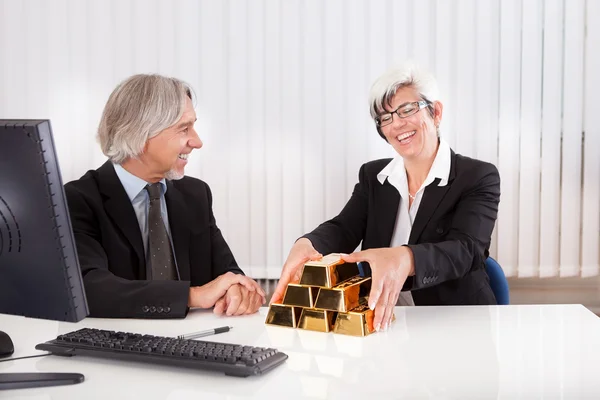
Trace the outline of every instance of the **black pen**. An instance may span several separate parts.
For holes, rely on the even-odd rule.
[[[220,327],[192,333],[177,336],[178,339],[193,339],[206,336],[227,332],[233,328],[234,327],[228,326],[224,326],[226,327]]]

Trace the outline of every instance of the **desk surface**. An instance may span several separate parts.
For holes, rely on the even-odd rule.
[[[86,327],[171,336],[229,324],[235,327],[231,332],[203,338],[207,340],[276,347],[290,356],[286,363],[262,377],[236,378],[210,372],[81,357],[63,358],[51,356],[0,363],[0,372],[77,372],[85,374],[85,382],[72,386],[6,391],[0,392],[1,399],[93,399],[120,398],[168,399],[308,398],[419,398],[465,399],[600,398],[600,319],[581,305],[544,305],[538,306],[423,307],[395,308],[396,320],[388,331],[361,338],[267,326],[263,325],[267,308],[252,316],[227,318],[214,316],[211,312],[196,309],[184,320],[116,320],[88,318],[76,324],[24,318],[0,314],[0,327],[14,339],[16,357],[36,354],[35,345],[64,333]]]

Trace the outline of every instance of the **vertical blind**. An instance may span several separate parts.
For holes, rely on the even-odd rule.
[[[222,0],[0,0],[0,118],[51,118],[64,182],[74,179],[105,162],[94,135],[106,99],[118,82],[135,73],[158,73],[182,78],[194,87],[197,97],[198,130],[205,146],[192,154],[186,173],[207,181],[213,190],[216,219],[241,266],[255,278],[276,278],[294,240],[339,212],[351,194],[361,163],[394,155],[392,150],[377,134],[369,115],[367,99],[370,83],[395,62],[412,59],[436,75],[445,106],[441,134],[456,152],[491,162],[498,166],[503,184],[500,211],[490,250],[510,277],[593,276],[600,272],[600,113],[593,97],[600,92],[600,0],[519,0]]]

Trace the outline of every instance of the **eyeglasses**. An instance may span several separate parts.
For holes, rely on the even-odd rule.
[[[417,113],[417,112],[426,107],[429,106],[430,103],[424,100],[419,101],[407,103],[400,105],[397,109],[390,113],[385,113],[380,115],[375,118],[375,121],[378,127],[382,127],[391,124],[393,120],[393,114],[395,113],[398,117],[402,118],[406,118]]]

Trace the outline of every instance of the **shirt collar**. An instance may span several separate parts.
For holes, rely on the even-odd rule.
[[[441,179],[437,186],[444,186],[448,183],[451,164],[451,151],[449,145],[442,139],[440,139],[438,150],[432,165],[423,186],[427,186],[437,178]],[[404,163],[402,157],[398,155],[380,171],[377,177],[378,180],[382,185],[389,176],[396,176],[402,180],[406,179]]]
[[[118,164],[113,164],[116,173],[127,194],[129,198],[132,202],[145,188],[149,183],[142,179],[132,174],[128,171]],[[163,177],[160,181],[162,189],[162,194],[165,195],[167,188],[166,181]]]

